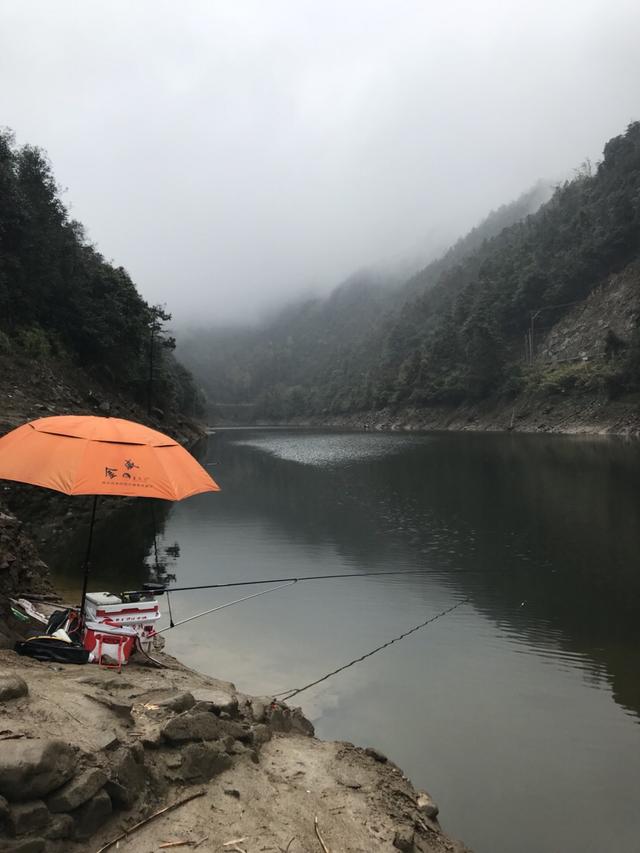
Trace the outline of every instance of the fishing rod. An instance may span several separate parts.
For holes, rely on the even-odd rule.
[[[294,585],[297,581],[296,580],[268,589],[264,590],[218,606],[191,616],[174,623],[172,616],[170,616],[170,624],[164,628],[153,632],[154,637],[171,629],[179,626],[201,617],[205,616],[242,602]]]
[[[153,592],[157,594],[170,593],[181,591],[195,591],[209,589],[215,589],[254,585],[258,585],[278,583],[288,583],[327,579],[341,579],[345,578],[404,575],[427,575],[424,570],[399,570],[395,571],[369,572],[360,572],[310,576],[288,577],[254,580],[249,580],[180,587],[167,587],[163,584],[149,583],[143,583],[143,592]],[[125,593],[131,595],[135,593]]]

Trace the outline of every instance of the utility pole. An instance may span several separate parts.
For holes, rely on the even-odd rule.
[[[152,401],[153,371],[154,351],[155,322],[152,322],[151,326],[150,335],[149,366],[149,370],[147,394],[147,415],[151,415]]]

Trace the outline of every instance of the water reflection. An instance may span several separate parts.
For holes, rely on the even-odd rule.
[[[638,593],[640,447],[632,442],[561,437],[463,434],[395,435],[255,431],[223,431],[212,437],[204,460],[223,490],[219,495],[200,495],[174,505],[156,502],[165,548],[179,541],[178,586],[225,580],[354,571],[420,569],[422,575],[302,584],[166,633],[169,649],[194,667],[237,681],[243,690],[266,693],[296,687],[365,652],[463,597],[471,601],[444,619],[300,697],[322,736],[374,743],[395,758],[419,785],[430,787],[442,806],[445,825],[480,853],[589,853],[637,851],[638,821],[634,793],[640,783],[640,706]],[[94,580],[103,588],[130,588],[148,577],[153,541],[147,502],[133,501],[98,529]],[[238,596],[231,589],[226,593],[181,593],[171,597],[176,620]],[[77,541],[54,539],[46,556],[66,578],[67,564],[82,561],[85,533]]]
[[[608,678],[618,703],[640,715],[640,681],[637,677],[640,624],[636,611],[640,582],[636,559],[640,549],[640,455],[637,444],[600,439],[504,435],[446,434],[407,437],[405,447],[401,436],[349,435],[337,467],[318,462],[318,436],[239,436],[228,433],[215,438],[211,455],[221,458],[220,473],[225,492],[217,512],[229,517],[265,515],[284,530],[288,539],[308,545],[332,541],[347,564],[369,569],[387,566],[390,560],[400,565],[419,565],[472,598],[475,606],[527,647],[581,660],[593,679]],[[389,445],[381,455],[367,452],[387,439]],[[193,506],[193,513],[208,515],[203,501]],[[361,445],[356,453],[347,453],[355,438]],[[304,462],[306,444],[311,446],[308,465]]]

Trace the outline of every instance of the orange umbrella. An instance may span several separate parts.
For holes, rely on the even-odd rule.
[[[29,483],[73,495],[92,494],[94,498],[80,614],[82,614],[86,595],[89,561],[97,495],[116,495],[180,500],[195,494],[210,491],[219,491],[219,486],[190,454],[173,439],[143,425],[122,419],[92,416],[53,416],[26,423],[0,438],[0,478]]]

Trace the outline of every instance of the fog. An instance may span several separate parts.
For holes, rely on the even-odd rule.
[[[0,123],[15,130],[18,141],[38,144],[47,150],[72,215],[84,223],[91,240],[107,258],[127,268],[147,300],[166,303],[177,321],[252,319],[277,302],[299,293],[327,290],[361,266],[425,256],[540,179],[562,180],[586,158],[599,159],[604,142],[640,116],[640,4],[635,0],[575,0],[432,2],[428,0],[268,0],[160,2],[156,0],[98,0],[94,2],[5,0],[0,8]]]

